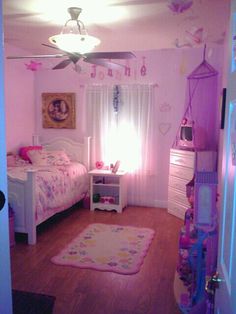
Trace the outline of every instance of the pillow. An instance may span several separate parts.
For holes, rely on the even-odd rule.
[[[15,166],[25,166],[30,164],[30,161],[22,159],[19,155],[15,155]]]
[[[16,166],[16,160],[15,155],[11,154],[12,155],[7,155],[7,167],[12,167]]]
[[[30,150],[28,153],[28,155],[32,164],[40,166],[55,166],[66,165],[70,164],[70,160],[69,158],[64,151],[55,151],[37,150]]]
[[[47,155],[45,155],[45,151],[41,150],[29,150],[27,154],[29,158],[31,163],[35,165],[44,166],[48,165],[47,159]]]
[[[70,160],[66,153],[63,151],[48,151],[47,154],[47,158],[50,165],[56,165],[54,166],[62,165],[66,165],[70,164]]]
[[[24,166],[29,164],[29,161],[27,161],[23,159],[18,155],[13,154],[9,154],[8,156],[7,154],[7,167],[13,167],[20,166]]]
[[[26,147],[21,147],[19,151],[19,154],[21,158],[25,160],[30,162],[30,159],[28,155],[28,152],[32,150],[42,150],[42,146],[24,146]]]

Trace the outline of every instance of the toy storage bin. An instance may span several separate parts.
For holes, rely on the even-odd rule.
[[[9,205],[9,237],[10,245],[11,247],[15,245],[15,240],[14,225],[14,213],[11,207]]]

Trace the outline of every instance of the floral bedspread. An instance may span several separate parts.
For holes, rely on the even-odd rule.
[[[32,169],[37,170],[36,177],[35,199],[36,205],[36,209],[35,213],[36,217],[36,224],[43,222],[54,214],[68,208],[83,198],[83,196],[87,193],[89,186],[89,180],[86,168],[81,164],[72,162],[68,165],[58,166],[35,166],[29,165],[21,167],[8,167],[8,176],[15,179],[23,180],[27,180],[27,170]]]

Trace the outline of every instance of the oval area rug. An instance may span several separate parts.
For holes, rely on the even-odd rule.
[[[133,274],[139,271],[155,233],[153,229],[134,227],[130,226],[112,225],[98,223],[94,224],[90,224],[71,242],[57,255],[52,258],[51,261],[56,264],[73,266],[83,268],[89,268],[104,271],[110,271],[122,274]]]

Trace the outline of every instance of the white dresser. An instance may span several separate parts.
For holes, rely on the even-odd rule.
[[[168,189],[168,212],[180,218],[184,219],[186,209],[190,207],[186,195],[186,184],[192,179],[194,174],[195,164],[196,162],[196,169],[199,171],[216,171],[216,152],[212,151],[205,151],[197,152],[184,150],[172,149],[170,151],[169,180]]]

